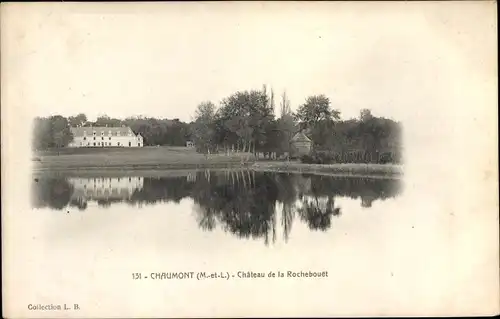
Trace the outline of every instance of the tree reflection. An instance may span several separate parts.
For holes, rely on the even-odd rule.
[[[262,237],[269,242],[269,236],[273,229],[274,208],[277,195],[276,185],[271,180],[272,176],[260,174],[256,175],[248,171],[232,171],[207,174],[198,172],[196,179],[196,184],[192,193],[192,197],[198,207],[197,211],[199,215],[198,222],[205,229],[213,229],[213,222],[217,221],[221,228],[241,238],[257,238]]]
[[[216,219],[216,215],[217,215],[215,210],[209,207],[204,207],[199,205],[195,205],[195,210],[197,214],[197,218],[198,226],[202,229],[207,231],[211,231],[215,229],[216,227],[217,220]]]
[[[49,207],[53,209],[60,210],[64,209],[69,203],[74,190],[73,185],[65,179],[41,178],[34,178],[32,182],[32,203],[34,208],[42,208]]]
[[[331,216],[340,216],[340,208],[334,207],[334,201],[333,196],[328,196],[325,206],[324,203],[320,203],[317,196],[312,197],[314,198],[304,198],[302,201],[302,206],[298,210],[300,216],[302,220],[306,222],[310,229],[315,230],[320,230],[325,231],[330,228],[331,224]]]
[[[218,227],[240,238],[260,238],[266,243],[274,242],[281,231],[284,240],[288,241],[295,218],[304,223],[312,230],[326,231],[332,227],[332,218],[341,216],[341,208],[337,206],[335,200],[339,197],[347,197],[360,200],[361,207],[370,207],[374,201],[397,196],[399,189],[399,181],[384,179],[338,178],[324,176],[278,173],[260,173],[246,170],[232,171],[200,171],[183,176],[159,178],[121,177],[96,179],[37,178],[33,180],[33,206],[39,208],[48,207],[60,210],[68,206],[83,210],[87,209],[89,201],[94,201],[101,207],[105,208],[119,202],[140,207],[165,202],[177,203],[186,198],[193,199],[197,225],[203,230],[211,231]]]

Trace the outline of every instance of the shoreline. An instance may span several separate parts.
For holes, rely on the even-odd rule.
[[[403,172],[402,165],[388,164],[363,164],[359,163],[339,164],[308,164],[289,162],[284,162],[274,163],[272,162],[262,163],[257,162],[251,166],[254,171],[260,171],[282,173],[289,173],[310,174],[330,176],[364,177],[367,178],[387,178],[398,179],[403,177]]]
[[[33,170],[33,176],[40,176],[48,175],[57,176],[77,176],[81,177],[114,176],[140,176],[149,177],[186,176],[194,171],[215,170],[252,170],[258,172],[291,173],[300,174],[308,174],[344,177],[383,178],[400,179],[403,175],[402,165],[388,164],[305,164],[294,162],[247,162],[239,163],[229,162],[227,163],[171,163],[167,164],[101,165],[97,165],[93,166],[89,165],[34,165]]]

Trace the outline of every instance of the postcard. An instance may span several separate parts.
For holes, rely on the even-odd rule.
[[[2,309],[5,318],[281,317],[438,316],[494,315],[500,313],[499,270],[497,3],[492,1],[366,2],[63,2],[1,3]]]

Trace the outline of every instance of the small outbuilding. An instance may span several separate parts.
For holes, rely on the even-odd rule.
[[[311,151],[312,145],[312,141],[301,131],[296,134],[291,140],[291,157],[299,157],[303,155],[309,154]]]

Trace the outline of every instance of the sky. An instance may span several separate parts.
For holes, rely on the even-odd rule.
[[[490,3],[476,4],[465,2],[453,5],[413,2],[369,3],[319,2],[261,3],[227,2],[217,3],[204,2],[200,3],[82,3],[2,4],[4,26],[2,36],[11,82],[22,84],[22,106],[34,111],[32,115],[45,116],[57,113],[66,116],[84,113],[91,119],[103,114],[120,118],[138,115],[192,120],[197,105],[205,100],[217,103],[238,90],[260,89],[264,83],[274,89],[277,107],[280,95],[286,90],[293,111],[310,95],[325,94],[344,119],[358,116],[361,109],[369,107],[374,115],[401,120],[412,119],[408,110],[421,108],[423,104],[440,104],[443,90],[451,90],[459,72],[492,78],[492,58],[497,44],[489,38],[496,29],[496,15]],[[480,25],[482,32],[477,32],[477,20],[486,17],[495,24]]]

